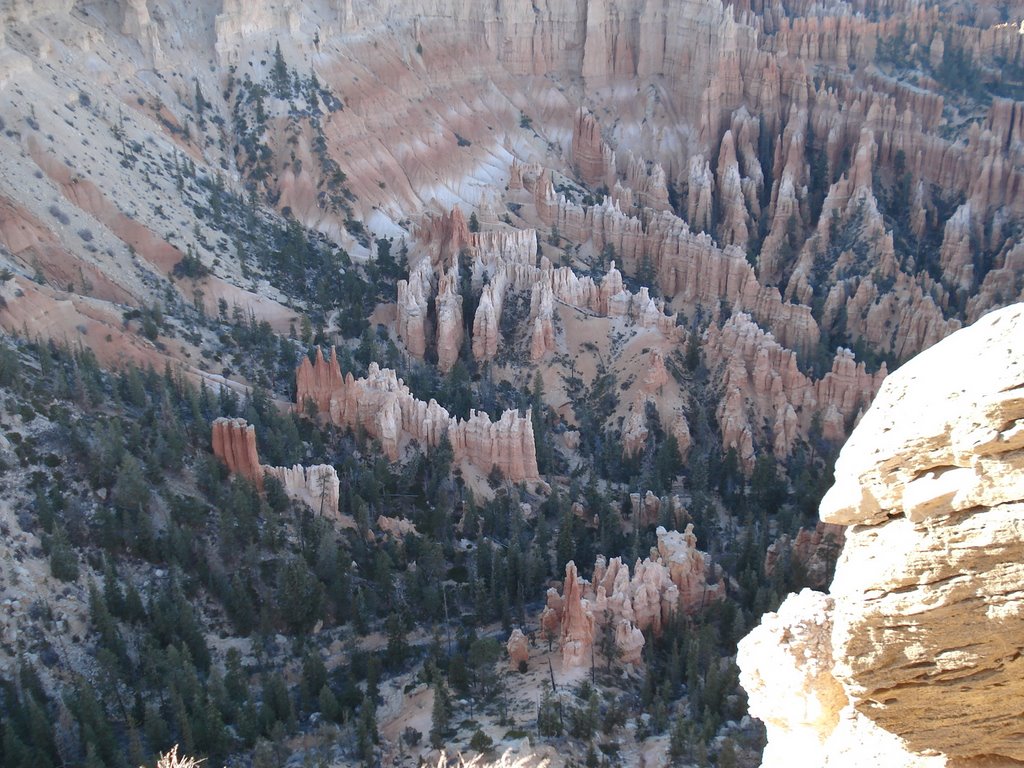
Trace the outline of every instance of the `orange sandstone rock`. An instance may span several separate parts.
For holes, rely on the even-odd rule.
[[[212,443],[214,455],[226,465],[231,473],[243,476],[262,489],[263,481],[263,468],[259,461],[256,443],[255,428],[243,419],[217,418],[212,425]]]

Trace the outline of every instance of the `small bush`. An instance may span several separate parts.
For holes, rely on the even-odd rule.
[[[406,744],[411,747],[417,746],[422,741],[422,732],[410,726],[403,731],[402,737]]]
[[[470,749],[482,753],[490,752],[494,746],[493,740],[485,733],[481,730],[477,729],[471,738],[469,745]]]

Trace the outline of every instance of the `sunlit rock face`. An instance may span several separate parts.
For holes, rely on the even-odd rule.
[[[836,465],[836,483],[820,505],[823,521],[847,525],[845,545],[828,596],[808,591],[789,598],[740,644],[741,681],[750,694],[751,712],[769,724],[769,742],[764,765],[796,764],[838,766],[865,764],[853,741],[874,733],[885,765],[1002,765],[1024,759],[1018,709],[1024,690],[1020,637],[1024,637],[1024,566],[1019,555],[1024,537],[1024,304],[991,313],[927,350],[888,378],[843,450]],[[792,762],[794,754],[809,755],[808,762]]]

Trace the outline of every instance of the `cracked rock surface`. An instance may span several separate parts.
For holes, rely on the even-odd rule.
[[[890,376],[837,460],[835,485],[822,502],[821,519],[850,526],[829,596],[792,595],[740,644],[739,662],[753,713],[767,721],[770,741],[763,765],[866,765],[854,744],[868,734],[884,749],[874,764],[946,766],[1016,765],[1024,761],[1024,413],[1024,304],[994,312],[926,351]]]

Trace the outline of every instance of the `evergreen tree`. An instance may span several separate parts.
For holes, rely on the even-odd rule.
[[[78,559],[74,550],[68,541],[63,526],[55,525],[53,535],[49,540],[50,571],[53,576],[61,581],[72,582],[77,580],[79,573]]]
[[[280,569],[278,579],[278,605],[283,623],[290,632],[297,634],[311,629],[320,616],[323,593],[322,586],[310,570],[304,559],[296,557],[288,560]]]
[[[448,692],[443,680],[438,680],[434,686],[434,699],[432,709],[432,723],[429,736],[431,745],[435,748],[440,748],[444,746],[449,726],[451,714],[451,704]]]
[[[273,67],[271,73],[271,77],[276,96],[281,99],[288,99],[291,95],[291,81],[289,77],[288,69],[281,50],[279,41],[275,46]]]

